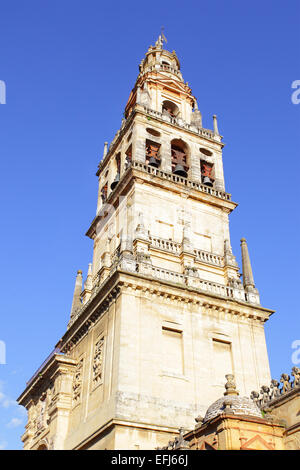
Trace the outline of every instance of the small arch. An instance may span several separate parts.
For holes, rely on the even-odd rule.
[[[146,128],[146,131],[150,134],[156,137],[160,137],[161,136],[160,132],[157,131],[157,130],[150,128]]]
[[[177,105],[174,103],[168,100],[164,100],[162,104],[162,113],[165,114],[163,113],[167,114],[172,117],[177,117],[180,111]]]

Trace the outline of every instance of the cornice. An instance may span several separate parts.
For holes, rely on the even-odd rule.
[[[203,314],[211,314],[230,315],[237,318],[253,321],[259,324],[263,324],[274,311],[262,307],[258,305],[252,305],[235,299],[231,299],[211,292],[204,292],[189,286],[182,286],[167,280],[156,279],[152,277],[140,273],[130,272],[118,268],[108,277],[98,289],[97,293],[89,303],[84,306],[82,311],[59,342],[62,352],[66,352],[70,350],[87,334],[89,330],[106,311],[121,293],[136,291],[137,295],[141,294],[154,296],[172,303],[182,302],[188,304],[198,305],[203,307]]]
[[[44,365],[27,385],[25,389],[22,393],[17,400],[20,405],[26,406],[27,402],[32,399],[32,396],[40,390],[44,386],[45,382],[50,380],[57,372],[67,373],[72,370],[76,365],[76,361],[69,357],[62,354],[54,354]]]
[[[100,427],[96,430],[90,435],[75,446],[73,450],[84,450],[89,445],[96,439],[99,440],[99,438],[102,433],[106,433],[116,426],[124,426],[127,428],[129,427],[141,429],[155,431],[177,434],[178,434],[178,430],[174,425],[174,427],[151,424],[140,422],[136,422],[128,420],[113,418]]]

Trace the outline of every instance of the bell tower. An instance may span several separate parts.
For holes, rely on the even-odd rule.
[[[87,232],[94,244],[93,255],[83,287],[81,270],[77,272],[71,314],[67,329],[53,353],[29,382],[18,401],[29,409],[29,419],[23,439],[26,448],[38,448],[41,442],[50,442],[53,448],[76,449],[152,449],[166,445],[181,427],[188,430],[194,426],[194,417],[204,413],[210,403],[218,398],[224,387],[224,374],[232,373],[242,394],[246,395],[271,379],[263,324],[273,312],[262,307],[254,281],[246,240],[242,238],[243,282],[230,242],[229,215],[237,206],[225,188],[222,158],[223,142],[218,130],[217,117],[213,115],[212,130],[202,127],[202,116],[188,83],[184,81],[176,53],[164,50],[163,37],[159,36],[154,46],[150,46],[139,66],[139,73],[126,105],[121,126],[110,145],[105,143],[103,156],[97,171],[99,187],[96,215]],[[37,431],[36,416],[43,408],[43,425]],[[49,405],[41,407],[41,399]]]

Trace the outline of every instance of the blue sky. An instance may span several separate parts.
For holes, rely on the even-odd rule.
[[[298,297],[299,287],[299,136],[300,106],[291,103],[292,81],[300,79],[299,60],[299,2],[270,0],[246,2],[235,0],[140,2],[103,2],[92,0],[26,0],[2,0],[0,22],[0,80],[5,81],[7,89],[6,104],[0,106],[1,202],[1,314],[0,339],[6,343],[7,363],[0,366],[0,448],[14,449],[21,448],[20,436],[24,431],[25,413],[15,402],[26,382],[49,353],[64,332],[69,316],[76,271],[82,269],[85,276],[92,254],[92,242],[84,235],[96,211],[97,183],[95,172],[102,154],[104,140],[111,141],[120,125],[125,104],[138,72],[138,65],[150,44],[154,43],[163,24],[168,41],[167,48],[177,51],[184,79],[189,82],[203,116],[203,127],[212,128],[212,114],[218,115],[220,133],[225,137],[224,162],[226,189],[240,205],[231,216],[231,239],[234,252],[240,261],[240,237],[245,236],[248,242],[255,280],[261,295],[262,305],[277,310],[265,327],[272,374],[277,379],[282,372],[291,370],[291,342],[300,338]]]

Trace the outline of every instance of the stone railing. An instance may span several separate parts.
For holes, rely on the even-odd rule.
[[[182,274],[169,270],[157,267],[149,263],[141,263],[137,265],[137,269],[140,274],[144,274],[152,277],[158,279],[195,288],[207,293],[215,294],[226,297],[233,298],[234,296],[234,291],[232,287],[220,284],[199,278],[197,273],[197,269],[190,268],[193,272],[191,276],[189,273]]]
[[[208,292],[226,297],[233,298],[234,296],[233,289],[232,287],[216,283],[213,283],[213,282],[195,278],[197,280],[193,282],[193,287],[195,287],[205,292]]]
[[[182,243],[176,242],[170,239],[165,239],[149,235],[149,239],[151,243],[151,247],[170,252],[178,256],[182,251]],[[196,256],[195,260],[203,263],[217,266],[224,267],[224,257],[207,251],[198,249],[193,249],[194,253]]]
[[[166,72],[175,73],[173,74],[178,75],[179,72],[178,69],[175,68],[169,65],[163,64],[161,64],[159,68],[161,70]]]
[[[176,75],[180,78],[180,81],[183,81],[182,75],[180,71],[176,68],[169,65],[163,64],[154,64],[156,65],[151,65],[146,67],[139,75],[139,77],[143,76],[148,73],[151,72],[160,70],[160,71],[172,73]]]
[[[171,240],[161,238],[157,237],[153,237],[150,234],[149,239],[151,243],[151,247],[156,248],[160,249],[158,250],[163,250],[171,252],[177,255],[181,253],[181,243],[175,242]]]
[[[266,408],[273,402],[284,395],[292,391],[298,389],[300,392],[300,368],[296,367],[292,367],[291,375],[295,378],[292,382],[290,375],[285,373],[281,374],[280,382],[272,378],[270,385],[268,386],[263,385],[260,390],[260,392],[252,391],[250,396],[260,409]]]
[[[196,262],[198,259],[201,263],[202,262],[223,267],[224,267],[224,257],[213,253],[202,250],[194,249],[194,253],[196,254]]]
[[[164,280],[179,284],[184,284],[185,282],[185,278],[184,274],[179,273],[153,266],[149,263],[146,267],[144,263],[143,265],[140,264],[138,268],[138,272],[142,273],[147,274],[157,279]]]
[[[138,161],[132,161],[131,166],[136,169],[152,175],[158,176],[162,178],[173,182],[182,184],[188,188],[195,189],[207,194],[229,201],[231,201],[231,194],[215,189],[197,182],[172,173],[165,172],[157,168]]]
[[[167,113],[165,114],[147,107],[143,106],[144,109],[147,114],[165,122],[169,122],[172,124],[206,138],[213,140],[218,140],[219,136],[216,136],[213,131],[209,130],[210,129],[199,128],[191,124],[187,123],[180,118],[169,116]]]
[[[245,292],[242,286],[234,286],[221,284],[199,278],[199,270],[195,267],[186,267],[184,273],[180,273],[152,265],[150,255],[142,253],[136,258],[132,255],[124,255],[116,250],[115,255],[109,268],[108,266],[105,276],[100,270],[94,278],[94,282],[90,297],[77,311],[75,315],[69,320],[68,329],[76,321],[101,290],[103,284],[108,276],[112,276],[115,271],[119,270],[144,275],[151,278],[169,282],[185,287],[189,287],[204,293],[215,295],[244,302],[253,303],[246,298]],[[151,237],[151,242],[161,249],[165,249],[171,252],[178,254],[181,249],[181,244],[170,240],[160,239],[157,237]],[[205,262],[209,262],[214,263],[219,266],[222,261],[223,257],[200,250],[195,250],[199,258],[203,256]],[[206,255],[210,255],[207,260]]]

